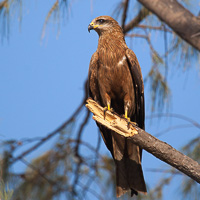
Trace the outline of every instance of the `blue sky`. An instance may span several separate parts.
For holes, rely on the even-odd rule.
[[[100,15],[111,15],[118,1],[79,1],[72,1],[69,15],[67,20],[61,20],[59,37],[57,37],[57,25],[53,25],[53,20],[51,19],[47,27],[45,37],[41,40],[42,29],[46,16],[54,1],[43,0],[40,4],[40,1],[24,2],[23,7],[23,17],[20,27],[17,18],[17,13],[11,17],[9,40],[4,40],[0,45],[0,90],[1,94],[0,107],[0,140],[18,139],[25,138],[41,137],[45,136],[56,128],[63,122],[70,117],[73,112],[82,100],[83,96],[83,84],[87,77],[89,62],[92,55],[96,50],[98,41],[98,35],[93,31],[89,34],[86,28],[92,19]],[[169,113],[175,113],[184,115],[200,123],[200,108],[199,104],[200,100],[200,94],[199,65],[193,61],[191,64],[191,69],[184,72],[179,68],[173,62],[169,62],[170,69],[168,79],[172,94],[169,109]],[[187,143],[192,138],[199,134],[199,130],[194,128],[171,131],[158,138],[179,149],[182,145]],[[132,40],[127,40],[127,44],[133,49],[137,56],[142,69],[144,78],[151,66],[151,62],[148,48],[145,41],[136,38]],[[160,161],[147,153],[144,152],[143,163],[145,178],[149,184],[156,184],[158,179],[161,174],[156,174],[147,170],[156,167],[163,168],[164,164]],[[185,124],[185,122],[174,118],[168,119],[164,118],[160,120],[146,120],[146,130],[153,135],[169,126],[180,124]],[[84,132],[84,138],[89,142],[93,143],[97,136],[97,129],[95,123],[91,119]],[[146,103],[146,115],[151,115],[150,102],[150,93],[145,85]],[[48,144],[44,146],[28,156],[27,159],[31,159],[49,149]],[[16,172],[22,170],[25,166],[18,163],[15,168]],[[172,199],[176,199],[172,192],[178,188],[172,187],[170,194]],[[108,152],[102,142],[101,149],[102,152]],[[163,48],[159,43],[159,37],[158,35],[157,48]]]

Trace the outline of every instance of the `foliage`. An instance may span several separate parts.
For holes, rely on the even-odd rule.
[[[13,194],[13,190],[10,190],[7,184],[4,184],[3,180],[1,180],[0,183],[0,199],[5,200],[11,200]]]
[[[10,24],[12,19],[18,19],[19,25],[21,24],[22,16],[22,0],[4,0],[0,2],[0,29],[1,31],[0,36],[3,38],[1,39],[3,42],[4,38],[9,39],[10,29]]]

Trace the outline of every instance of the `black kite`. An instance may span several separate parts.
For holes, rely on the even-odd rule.
[[[107,107],[108,111],[112,108],[120,115],[124,114],[126,118],[130,119],[132,121],[137,123],[140,128],[144,129],[144,90],[142,74],[137,58],[133,51],[128,48],[125,42],[123,31],[116,20],[108,16],[101,16],[94,19],[88,26],[88,30],[94,29],[98,33],[99,37],[98,47],[96,52],[93,55],[90,62],[88,78],[89,80],[89,95],[102,106]],[[141,164],[142,149],[138,146],[135,145],[127,139],[99,124],[97,124],[100,130],[102,136],[107,147],[110,151],[115,162],[116,168],[117,198],[126,193],[130,188],[131,192],[131,195],[141,192],[146,194],[146,187],[143,175]]]

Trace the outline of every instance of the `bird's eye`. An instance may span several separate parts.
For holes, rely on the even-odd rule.
[[[103,19],[99,19],[98,22],[102,24],[103,23],[106,21]]]

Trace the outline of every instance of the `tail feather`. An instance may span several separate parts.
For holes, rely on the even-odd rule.
[[[141,163],[141,151],[142,151],[138,146],[133,144],[131,141],[124,137],[98,124],[99,127],[101,131],[102,136],[107,147],[110,151],[112,155],[115,162],[116,168],[116,189],[117,197],[121,196],[130,190],[131,190],[131,195],[137,195],[138,192],[145,194],[147,193],[146,187],[143,175]]]
[[[113,157],[115,162],[116,168],[116,180],[117,188],[116,186],[117,197],[119,197],[128,191],[131,190],[131,195],[135,195],[139,192],[146,194],[147,191],[143,175],[140,157],[141,151],[139,147],[127,139],[114,132],[112,132],[113,153]]]

